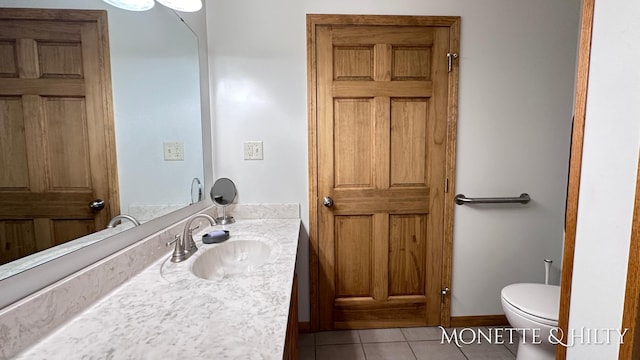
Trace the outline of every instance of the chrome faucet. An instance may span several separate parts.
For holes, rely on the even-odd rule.
[[[175,239],[167,244],[167,247],[175,242],[175,247],[171,259],[172,262],[180,262],[187,259],[198,250],[192,235],[193,231],[199,228],[200,224],[193,228],[191,228],[191,224],[196,220],[200,218],[208,220],[211,226],[218,225],[215,219],[206,214],[196,214],[187,220],[182,236],[180,235],[176,235]]]
[[[140,225],[140,222],[133,217],[133,216],[122,214],[118,215],[117,215],[111,219],[107,226],[107,228],[113,228],[115,227],[117,222],[120,221],[121,224],[123,219],[124,221],[125,219],[130,221],[136,226]]]
[[[193,239],[192,234],[193,230],[199,229],[199,225],[191,229],[191,225],[196,219],[203,218],[208,220],[211,226],[217,225],[217,221],[210,216],[206,214],[197,214],[189,218],[185,226],[182,238],[184,242],[184,252],[191,254],[197,252],[197,247]]]

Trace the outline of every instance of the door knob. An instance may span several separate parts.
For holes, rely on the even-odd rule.
[[[89,203],[89,207],[93,210],[102,210],[105,206],[105,201],[100,199],[97,199]]]
[[[328,196],[327,196],[323,198],[323,205],[326,207],[332,207],[334,203],[332,198]]]

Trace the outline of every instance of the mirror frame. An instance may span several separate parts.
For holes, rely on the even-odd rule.
[[[194,214],[198,213],[211,206],[213,201],[206,199],[181,209],[149,221],[139,226],[124,231],[90,245],[74,251],[9,277],[0,281],[0,310],[52,284],[141,240],[158,233]],[[211,107],[207,42],[206,6],[204,2],[203,7],[198,13],[182,13],[174,12],[194,33],[197,38],[199,58],[200,84],[201,117],[204,187],[208,188],[212,186],[213,180],[213,159]]]

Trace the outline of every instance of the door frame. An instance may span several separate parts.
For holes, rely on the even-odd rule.
[[[319,326],[319,224],[318,169],[317,132],[317,99],[316,95],[317,81],[317,65],[315,61],[316,27],[320,25],[390,25],[438,26],[449,27],[450,42],[449,43],[450,53],[460,54],[460,28],[461,18],[456,16],[406,16],[384,15],[341,15],[307,14],[307,75],[308,121],[309,201],[309,254],[310,296],[310,331],[317,331]],[[456,59],[448,75],[448,103],[445,154],[446,159],[445,170],[447,181],[445,185],[443,257],[441,287],[451,289],[452,268],[454,196],[458,101],[458,89],[459,67]],[[451,296],[444,296],[440,314],[441,326],[450,326],[451,318],[450,314]]]
[[[568,333],[571,294],[576,237],[579,197],[585,122],[591,48],[594,8],[595,0],[582,0],[580,38],[578,52],[578,66],[577,70],[574,109],[574,119],[571,143],[568,186],[566,203],[565,230],[560,287],[560,297],[558,326],[564,333]],[[556,345],[556,360],[566,360],[566,346]]]
[[[622,325],[620,329],[630,329],[627,335],[630,340],[620,344],[619,355],[619,360],[639,358],[640,352],[640,331],[638,331],[638,325],[640,325],[640,226],[640,160],[637,167],[636,187],[634,209],[631,234],[625,295]]]

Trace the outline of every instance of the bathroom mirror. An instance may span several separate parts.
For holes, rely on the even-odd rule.
[[[107,10],[108,21],[114,121],[115,125],[120,213],[132,215],[143,223],[185,207],[193,202],[190,186],[194,177],[204,178],[202,140],[202,115],[201,111],[198,39],[184,21],[173,11],[163,6],[157,6],[146,12],[131,12],[115,8],[100,0],[0,0],[1,7]],[[119,233],[131,226],[120,225],[111,231],[99,231],[95,234],[44,250],[48,254],[39,259],[40,252],[0,266],[0,280]],[[183,161],[165,161],[163,154],[164,142],[178,142],[184,145]],[[198,201],[204,198],[199,194]]]
[[[234,217],[226,215],[226,207],[233,203],[237,194],[237,190],[234,183],[230,179],[226,178],[221,178],[216,180],[210,192],[210,196],[214,203],[216,205],[222,208],[222,216],[215,219],[220,224],[230,224],[235,222]]]

